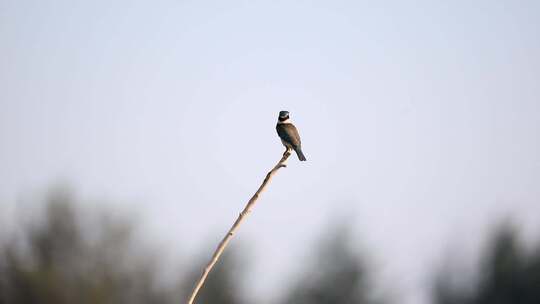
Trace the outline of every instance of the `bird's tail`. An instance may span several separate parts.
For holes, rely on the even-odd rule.
[[[296,151],[294,152],[296,152],[298,157],[300,161],[306,161],[306,158],[303,153],[301,149],[302,148],[298,148],[294,150]]]

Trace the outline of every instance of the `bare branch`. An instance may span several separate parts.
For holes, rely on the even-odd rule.
[[[281,168],[286,166],[285,162],[291,154],[291,150],[287,149],[284,153],[280,161],[274,166],[272,170],[268,172],[262,184],[248,202],[232,226],[217,247],[211,259],[205,268],[199,280],[195,286],[191,294],[187,303],[189,304],[193,304],[194,301],[199,291],[203,285],[209,273],[219,259],[225,248],[240,225],[245,218],[251,211],[257,200],[266,187],[273,175]]]

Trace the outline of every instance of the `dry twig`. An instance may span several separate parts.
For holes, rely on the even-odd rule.
[[[225,248],[240,225],[244,219],[250,212],[262,191],[263,191],[274,174],[281,168],[286,166],[285,162],[291,154],[291,150],[287,149],[284,153],[280,161],[274,166],[272,170],[268,172],[262,184],[248,202],[228,232],[219,244],[214,253],[211,259],[205,268],[199,280],[195,286],[191,294],[187,303],[192,304],[194,301],[196,296],[203,285],[209,273],[218,260]]]

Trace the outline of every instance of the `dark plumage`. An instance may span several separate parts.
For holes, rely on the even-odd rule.
[[[293,124],[288,122],[282,123],[288,119],[289,119],[288,112],[286,116],[280,115],[278,123],[276,127],[277,132],[283,143],[287,148],[292,148],[296,152],[298,157],[300,161],[305,161],[306,159],[301,149],[301,142],[299,134],[297,128]]]
[[[290,144],[293,149],[301,146],[301,142],[299,134],[296,128],[293,124],[287,123],[279,123],[281,124],[277,124],[276,128],[277,132],[281,139]]]

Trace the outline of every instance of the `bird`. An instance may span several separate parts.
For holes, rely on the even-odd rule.
[[[306,158],[303,153],[301,147],[301,140],[297,129],[291,121],[288,111],[281,111],[280,110],[276,127],[277,132],[283,144],[287,148],[286,152],[292,149],[295,151],[300,161],[306,161]]]

